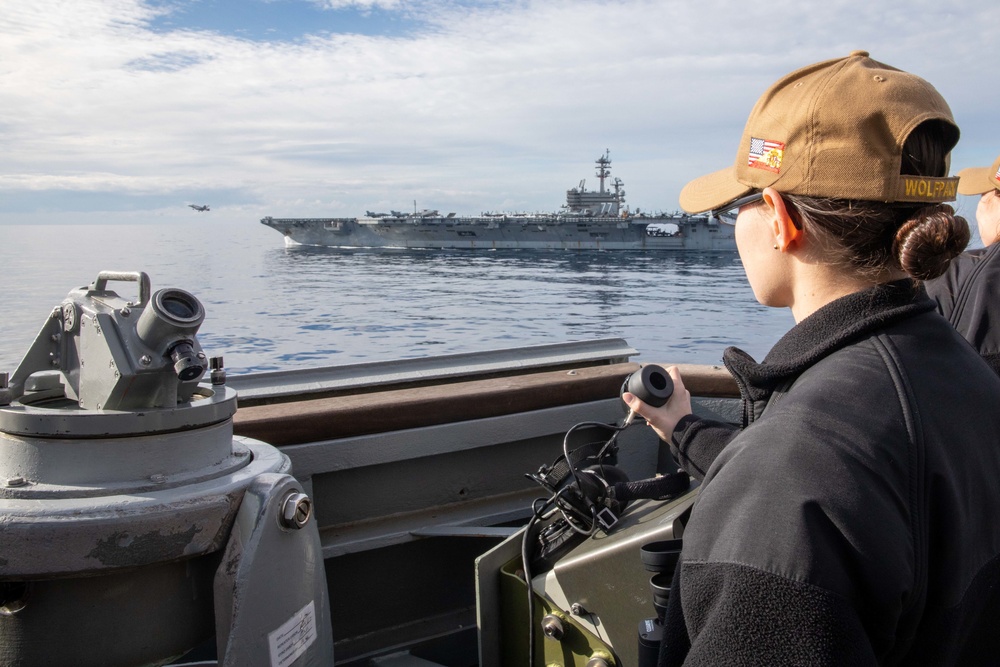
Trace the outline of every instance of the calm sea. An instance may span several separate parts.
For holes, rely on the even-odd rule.
[[[67,225],[36,226],[0,225],[0,242],[6,286],[0,340],[0,371],[13,372],[52,308],[72,289],[92,282],[101,270],[146,271],[154,289],[177,286],[201,299],[208,314],[198,336],[207,353],[224,356],[228,371],[235,374],[428,356],[619,336],[639,351],[638,360],[665,363],[720,363],[723,348],[737,344],[759,359],[793,323],[789,311],[764,308],[755,302],[736,253],[350,250],[284,246],[282,237],[254,220],[214,225],[206,215],[202,224]],[[135,283],[110,283],[124,297],[137,295]]]

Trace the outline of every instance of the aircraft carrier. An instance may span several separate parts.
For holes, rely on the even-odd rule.
[[[354,218],[287,218],[263,217],[261,223],[282,233],[287,244],[354,248],[361,247],[454,249],[558,249],[581,250],[679,250],[702,251],[736,250],[733,221],[707,215],[661,214],[631,213],[625,205],[625,193],[621,179],[610,177],[611,160],[607,152],[596,160],[599,190],[587,190],[583,179],[578,187],[567,190],[566,202],[560,211],[552,213],[484,213],[478,216],[464,217],[451,213],[443,215],[436,210],[381,213],[368,211],[365,216]]]

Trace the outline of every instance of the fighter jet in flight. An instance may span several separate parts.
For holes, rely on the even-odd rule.
[[[196,211],[203,212],[210,211],[209,205],[201,205],[189,204],[189,206]]]

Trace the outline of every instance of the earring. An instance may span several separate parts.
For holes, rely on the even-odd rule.
[[[778,244],[774,244],[773,247],[773,249],[778,250],[779,248]]]

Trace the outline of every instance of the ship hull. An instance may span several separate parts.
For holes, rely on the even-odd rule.
[[[479,218],[264,218],[260,222],[283,234],[287,244],[353,248],[495,249],[596,250],[671,250],[724,251],[736,249],[732,226],[704,216],[672,216],[637,218],[576,218],[565,216],[551,216]]]

